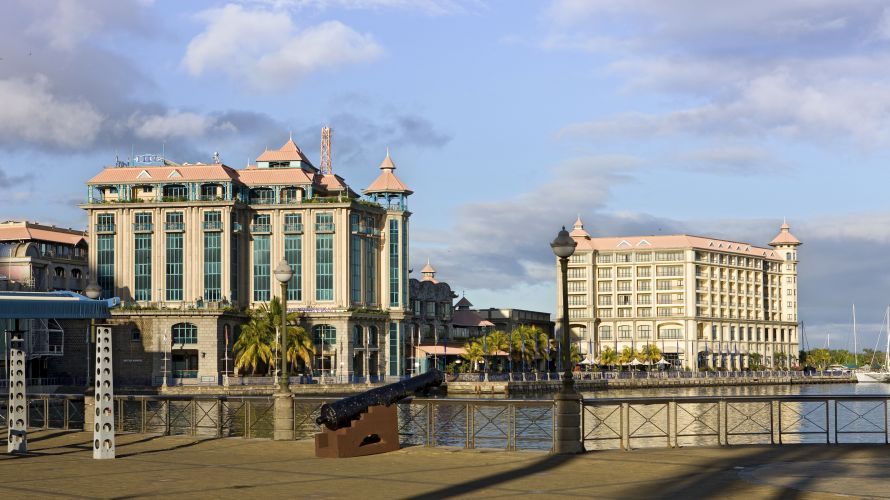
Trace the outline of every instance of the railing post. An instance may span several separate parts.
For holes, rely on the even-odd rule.
[[[43,425],[43,429],[49,429],[50,425],[49,410],[49,396],[42,396],[43,405],[44,419]]]
[[[668,447],[678,447],[676,432],[677,434],[677,410],[675,401],[669,401],[667,404],[667,441]],[[673,446],[671,443],[671,436],[673,430]],[[671,417],[673,417],[673,427],[671,424],[672,421]]]
[[[428,447],[433,447],[434,445],[435,434],[434,429],[434,422],[435,420],[433,412],[435,411],[433,401],[428,401],[425,403],[427,407],[426,416],[426,440],[425,445]]]
[[[621,403],[620,412],[620,418],[621,440],[622,448],[626,451],[630,450],[629,410],[630,404],[625,402]]]
[[[778,410],[777,414],[778,418],[778,440],[780,445],[783,444],[782,437],[782,401],[770,401],[770,430],[771,428],[770,436],[771,444],[775,444],[774,415],[775,413],[774,408],[777,402]]]
[[[469,443],[471,445],[467,448],[474,449],[475,447],[475,407],[472,402],[467,402],[467,413],[469,417],[469,424],[467,428],[467,432],[469,436]]]
[[[722,399],[717,401],[718,417],[718,445],[728,446],[728,403]]]
[[[146,398],[142,398],[140,402],[140,417],[141,433],[146,433],[147,429],[146,422],[147,406],[147,402]]]

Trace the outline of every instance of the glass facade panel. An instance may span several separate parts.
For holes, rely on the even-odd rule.
[[[330,325],[325,324],[323,325],[317,325],[312,328],[312,339],[314,344],[318,347],[318,351],[330,351],[335,349],[336,345],[336,328]]]
[[[240,242],[238,236],[233,233],[231,237],[231,246],[230,281],[231,299],[233,302],[238,300],[238,272],[239,246]]]
[[[285,257],[291,268],[293,275],[288,284],[288,300],[294,300],[298,301],[302,300],[302,278],[301,273],[302,267],[301,263],[302,253],[302,235],[289,234],[285,235],[284,244]]]
[[[114,296],[115,292],[114,269],[114,234],[99,234],[97,237],[97,283],[102,289],[102,298],[109,298]],[[110,223],[113,224],[113,216]],[[102,218],[100,214],[100,225]]]
[[[389,244],[390,256],[389,260],[390,292],[390,306],[397,306],[399,303],[399,229],[399,221],[395,220],[390,220],[389,225]]]
[[[362,238],[354,233],[351,237],[351,260],[350,264],[351,270],[351,301],[354,303],[360,303],[362,298],[361,287],[362,274],[361,271],[362,244]]]
[[[221,243],[222,233],[218,232],[204,232],[204,299],[210,301],[217,301],[221,300],[221,278],[222,258]],[[205,223],[206,221],[206,215],[215,212],[209,212],[205,214]]]
[[[183,233],[166,233],[166,266],[165,289],[166,287],[165,299],[169,301],[181,301],[183,292]]]
[[[134,269],[135,284],[134,299],[138,301],[151,301],[151,277],[152,273],[151,254],[151,234],[135,234],[134,238],[135,242]]]
[[[270,301],[270,236],[264,235],[254,235],[254,243],[253,286],[254,288],[253,295],[253,301]]]
[[[334,269],[333,258],[333,234],[316,234],[316,300],[333,300]]]
[[[389,376],[399,376],[399,363],[398,350],[400,325],[392,321],[389,326]]]
[[[366,274],[365,279],[365,303],[368,305],[374,305],[377,301],[376,290],[377,292],[376,269],[377,258],[376,251],[376,239],[368,238],[364,240],[365,250],[365,270]]]

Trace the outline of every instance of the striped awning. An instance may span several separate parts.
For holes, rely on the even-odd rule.
[[[68,291],[58,291],[54,292],[0,292],[0,319],[75,319],[106,318],[110,316],[109,309],[119,304],[120,300],[116,298],[104,300],[93,300],[76,293]]]

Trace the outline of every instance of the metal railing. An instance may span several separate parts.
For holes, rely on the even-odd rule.
[[[688,380],[741,379],[746,380],[776,378],[785,378],[793,380],[820,379],[828,379],[851,380],[855,378],[851,372],[831,371],[817,371],[811,372],[793,371],[745,371],[697,372],[673,370],[669,369],[663,370],[654,369],[650,371],[635,370],[619,371],[609,371],[573,372],[573,379],[578,380],[661,379],[665,380],[678,379]],[[533,381],[560,380],[561,372],[515,372],[488,372],[488,380]],[[485,379],[485,372],[458,373],[456,381],[479,381]]]
[[[222,221],[203,221],[203,229],[206,231],[215,231],[222,230]]]
[[[286,233],[303,233],[303,223],[284,223],[283,226],[283,231]]]
[[[180,222],[165,222],[165,231],[184,231],[185,225],[184,223]]]
[[[826,443],[890,443],[890,430],[888,426],[888,395],[791,395],[785,396],[666,397],[656,398],[592,398],[583,400],[582,419],[582,434],[586,450],[614,448],[629,450],[634,448],[757,444]]]

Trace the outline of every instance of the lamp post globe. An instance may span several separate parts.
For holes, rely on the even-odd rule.
[[[287,352],[288,347],[287,324],[287,302],[288,282],[294,274],[286,259],[281,259],[273,271],[274,278],[281,283],[281,342],[280,346],[281,358],[281,365],[278,391],[285,392],[289,392],[289,382]]]
[[[102,290],[98,285],[98,284],[94,282],[90,282],[84,290],[85,296],[89,298],[94,300],[99,298],[101,294]]]

